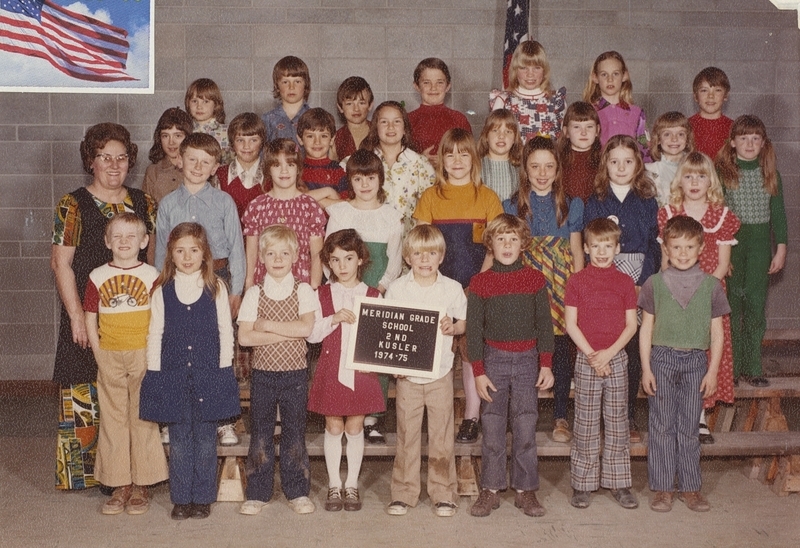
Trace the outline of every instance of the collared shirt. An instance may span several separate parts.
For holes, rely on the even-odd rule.
[[[165,157],[160,161],[154,164],[149,165],[146,169],[142,186],[142,190],[153,198],[158,204],[168,194],[177,189],[183,183],[183,174],[182,169],[172,164],[169,158]]]
[[[197,193],[191,194],[184,184],[163,199],[159,207],[156,226],[156,250],[155,259],[157,267],[163,267],[166,256],[168,236],[174,227],[183,222],[195,222],[201,224],[206,231],[213,258],[218,259],[227,258],[231,277],[231,295],[240,295],[244,286],[245,268],[245,258],[242,232],[235,203],[228,194],[206,183]]]
[[[393,166],[388,166],[379,147],[374,151],[381,159],[384,165],[385,177],[384,188],[387,194],[385,203],[389,204],[403,216],[404,232],[404,237],[414,225],[413,215],[418,201],[423,192],[434,184],[436,177],[434,169],[428,160],[423,156],[408,148],[402,150]]]
[[[238,177],[245,189],[250,189],[257,185],[261,185],[263,181],[263,174],[260,161],[256,162],[249,168],[245,169],[240,163],[238,159],[237,159],[229,165],[228,176],[228,181],[232,181]]]
[[[310,108],[305,101],[297,114],[291,120],[281,105],[262,115],[262,119],[265,123],[267,140],[268,142],[278,138],[285,138],[293,140],[302,148],[302,145],[297,134],[297,125],[301,116]]]
[[[285,276],[281,281],[277,281],[269,275],[265,276],[263,283],[259,285],[255,285],[248,289],[242,301],[238,316],[237,323],[246,322],[255,322],[258,318],[258,307],[261,290],[267,298],[276,301],[283,301],[293,293],[295,278],[291,273]],[[317,300],[314,290],[307,284],[301,282],[298,286],[298,316],[315,311],[317,307]]]
[[[401,301],[405,303],[418,303],[446,308],[446,313],[454,322],[466,319],[467,309],[467,299],[460,283],[439,273],[435,282],[430,286],[422,286],[415,280],[413,270],[391,283],[385,294],[385,299]],[[443,337],[438,379],[442,378],[451,371],[454,359],[454,353],[452,349],[452,335],[448,335]],[[407,377],[409,381],[418,384],[425,384],[439,380],[419,377]]]

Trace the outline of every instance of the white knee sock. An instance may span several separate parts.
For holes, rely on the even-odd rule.
[[[358,479],[363,458],[365,444],[363,430],[354,435],[350,435],[349,433],[345,433],[347,440],[346,453],[348,470],[345,485],[346,488],[351,487],[358,488]]]
[[[334,435],[325,430],[324,437],[324,453],[327,469],[329,476],[329,488],[341,488],[340,468],[342,453],[342,434]]]
[[[465,395],[465,408],[464,419],[475,419],[479,418],[480,408],[480,401],[475,384],[475,380],[472,368],[471,363],[467,362],[462,362],[462,379]]]
[[[705,425],[707,424],[705,412],[705,409],[701,409],[699,423]]]

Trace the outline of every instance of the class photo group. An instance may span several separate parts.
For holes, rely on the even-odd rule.
[[[307,104],[312,84],[306,62],[292,55],[278,60],[272,73],[275,108],[263,114],[240,112],[228,121],[221,88],[208,77],[193,81],[186,91],[184,108],[168,108],[155,123],[144,181],[127,178],[141,154],[125,126],[108,122],[89,126],[79,147],[87,184],[63,196],[55,207],[51,262],[62,307],[53,379],[60,386],[56,487],[65,490],[101,487],[103,515],[144,514],[152,503],[152,486],[168,480],[173,520],[208,517],[217,498],[218,447],[239,444],[240,384],[250,385],[249,444],[242,515],[256,515],[273,499],[276,470],[289,508],[299,514],[362,509],[359,476],[366,444],[384,445],[390,380],[396,391],[396,449],[385,513],[401,517],[420,503],[423,429],[427,430],[427,497],[436,516],[455,516],[459,506],[454,444],[480,444],[480,495],[464,512],[482,518],[511,500],[524,516],[541,517],[536,437],[539,389],[554,391],[552,441],[570,445],[569,473],[572,492],[563,503],[583,510],[603,488],[626,510],[639,508],[632,488],[630,447],[647,431],[648,508],[669,513],[676,498],[694,512],[710,511],[700,471],[701,444],[714,444],[705,415],[719,403],[732,404],[736,385],[768,386],[760,361],[769,279],[785,267],[788,223],[774,149],[762,120],[748,113],[724,114],[732,83],[721,69],[707,66],[682,91],[694,97],[696,113],[664,112],[650,123],[634,100],[630,73],[620,52],[601,52],[590,67],[581,99],[567,105],[565,88],[555,89],[544,45],[525,39],[512,54],[506,88],[491,90],[482,129],[445,104],[452,85],[448,64],[434,56],[420,61],[412,75],[421,105],[411,112],[393,99],[376,105],[369,83],[361,76],[347,76],[338,88],[336,114]],[[365,296],[446,310],[437,326],[443,340],[437,377],[380,374],[348,368],[347,345],[355,333],[357,300]],[[323,417],[327,491],[312,493],[306,438],[308,411]],[[636,424],[634,409],[640,388],[648,397],[648,425]],[[465,393],[464,415],[456,429],[454,383]],[[566,411],[574,388],[574,419]]]

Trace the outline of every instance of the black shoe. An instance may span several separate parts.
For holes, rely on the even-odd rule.
[[[211,504],[193,504],[191,512],[189,517],[196,519],[203,519],[209,517],[211,510]]]
[[[573,494],[571,498],[570,503],[574,508],[584,509],[589,507],[591,500],[591,495],[589,491],[585,491],[573,490]]]
[[[193,509],[191,504],[174,504],[171,514],[171,519],[176,520],[184,520],[190,517]]]
[[[739,377],[734,377],[733,382],[734,387],[739,387],[740,379]]]
[[[748,378],[748,382],[751,386],[760,388],[769,386],[769,380],[763,376],[758,376],[754,377]]]
[[[702,444],[714,444],[714,440],[713,436],[710,432],[707,425],[701,423],[699,427],[700,432],[699,435],[699,442]]]
[[[108,497],[112,496],[115,489],[116,488],[102,484],[99,485],[99,490],[101,494]]]
[[[461,424],[455,439],[456,443],[472,443],[477,441],[479,429],[478,419],[464,419]]]
[[[364,425],[364,435],[365,439],[369,444],[376,445],[385,445],[386,443],[385,437],[383,435],[379,430],[377,425]]]

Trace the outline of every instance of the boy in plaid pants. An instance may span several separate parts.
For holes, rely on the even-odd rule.
[[[571,450],[571,482],[573,493],[570,503],[577,508],[588,508],[591,494],[601,486],[611,490],[611,494],[623,508],[632,509],[638,506],[637,498],[631,493],[630,444],[628,417],[628,358],[624,348],[637,330],[637,298],[633,280],[614,266],[614,256],[620,252],[619,240],[621,231],[615,222],[607,218],[599,218],[589,222],[584,231],[584,251],[589,255],[590,265],[570,277],[567,284],[565,298],[565,318],[567,332],[576,344],[578,351],[575,367],[575,415],[573,444]],[[605,442],[603,448],[602,473],[600,469],[600,425],[601,409],[605,427]]]

